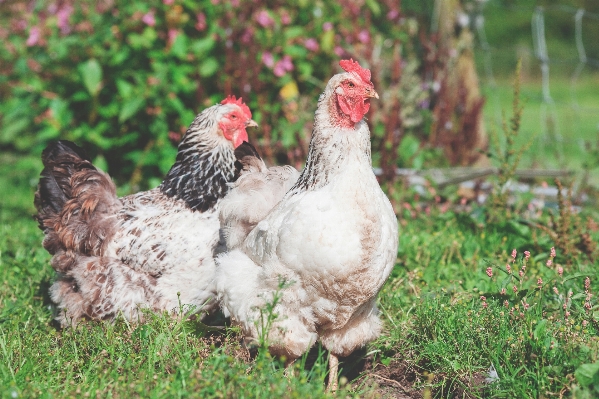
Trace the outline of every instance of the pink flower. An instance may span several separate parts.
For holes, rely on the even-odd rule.
[[[163,4],[168,5],[170,5],[174,4],[174,0],[163,0]]]
[[[486,301],[486,297],[484,296],[480,296],[480,300],[482,301]]]
[[[274,64],[274,59],[272,53],[268,52],[264,52],[262,55],[262,63],[269,68],[273,68]]]
[[[539,277],[537,281],[537,285],[540,287],[542,286],[543,282],[542,278]]]
[[[514,293],[517,293],[518,290],[516,286],[514,284],[513,288],[512,288]]]
[[[249,28],[246,28],[240,39],[242,43],[247,44],[251,43],[254,35],[254,31],[252,27],[247,27]]]
[[[178,29],[174,29],[172,28],[168,30],[168,45],[170,46],[173,44],[180,32]]]
[[[584,282],[585,290],[586,291],[588,291],[590,287],[590,278],[588,277],[586,277]]]
[[[345,53],[344,49],[342,47],[338,46],[337,45],[334,49],[334,52],[337,56],[342,57]]]
[[[568,318],[570,316],[570,312],[568,311],[566,311],[565,314],[565,318]]]
[[[552,258],[556,257],[556,252],[554,247],[552,247],[550,251],[550,255]]]
[[[257,13],[255,17],[255,21],[264,28],[269,28],[273,26],[274,26],[274,21],[266,10],[262,10]]]
[[[506,265],[506,269],[508,273],[511,273],[511,267],[509,263],[507,264]]]
[[[509,306],[509,302],[506,300],[504,300],[504,304],[503,302],[504,307],[508,308]]]
[[[69,19],[74,10],[70,4],[66,4],[60,8],[56,14],[57,18],[57,24],[60,29],[62,34],[68,34],[71,30],[69,22]]]
[[[488,277],[492,277],[493,275],[493,271],[491,267],[488,267],[486,270],[486,275],[487,273]]]
[[[582,322],[582,326],[585,327],[588,325],[588,321],[587,320],[583,320]]]
[[[502,295],[506,295],[506,290],[504,286],[500,291],[501,296]]]
[[[281,77],[284,75],[288,72],[293,70],[294,68],[290,56],[286,55],[284,57],[275,64],[273,71],[276,77]]]
[[[557,271],[558,275],[561,277],[563,274],[563,268],[560,266],[558,266]]]
[[[294,65],[293,64],[290,56],[286,55],[285,55],[281,61],[283,62],[283,65],[286,71],[291,71],[294,69]]]
[[[392,20],[398,17],[399,15],[399,11],[396,9],[391,9],[387,14],[387,18],[388,20]]]
[[[195,28],[199,31],[203,31],[205,30],[207,26],[206,20],[206,16],[203,12],[199,12],[196,17],[196,21]]]
[[[368,31],[369,30],[363,29],[358,33],[358,37],[357,35],[359,41],[365,44],[368,44],[370,41],[370,35]]]
[[[551,258],[547,260],[546,265],[547,267],[551,267],[552,265],[552,260]]]
[[[287,11],[283,11],[281,14],[281,23],[284,25],[289,25],[291,22],[291,18]]]
[[[530,257],[530,252],[528,251],[524,251],[525,259],[526,260],[528,260]]]
[[[521,269],[519,272],[519,276],[522,277],[523,277],[524,273]]]
[[[517,254],[517,253],[516,249],[513,249],[512,254],[511,252],[511,256],[515,261]]]
[[[278,77],[281,77],[285,75],[286,73],[286,72],[282,65],[280,61],[278,61],[273,70],[274,75]]]
[[[482,305],[482,307],[486,309],[488,306],[487,302],[483,302]]]
[[[304,44],[305,48],[309,50],[310,51],[317,52],[319,49],[319,45],[315,38],[309,38],[305,40]]]
[[[323,31],[327,32],[333,29],[333,24],[330,22],[325,22],[322,26]]]
[[[26,45],[29,47],[33,46],[37,44],[38,44],[41,34],[41,30],[38,26],[33,26],[30,30],[28,40],[27,38]]]
[[[152,27],[155,26],[156,20],[155,22],[154,10],[152,10],[142,16],[142,22],[143,22],[147,25]]]
[[[557,295],[559,295],[559,291],[558,291],[557,287],[553,287],[553,292]]]

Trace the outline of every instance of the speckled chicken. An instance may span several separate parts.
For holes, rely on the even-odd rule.
[[[255,188],[253,196],[248,192],[243,204],[236,200],[243,185],[250,185],[256,172],[247,169],[245,180],[237,184],[223,201],[221,220],[223,226],[238,226],[238,232],[229,231],[229,251],[217,257],[217,290],[224,306],[235,322],[241,325],[247,337],[257,339],[262,333],[268,337],[272,354],[285,356],[290,361],[299,357],[318,340],[329,350],[330,370],[329,389],[336,390],[338,356],[345,356],[378,336],[381,330],[376,301],[377,294],[388,277],[395,262],[398,246],[398,223],[390,202],[382,191],[372,170],[369,128],[363,118],[370,108],[369,99],[378,97],[370,80],[370,72],[351,60],[342,60],[339,65],[346,71],[331,78],[319,100],[306,165],[298,179],[280,200],[267,202],[274,207],[249,225],[251,231],[245,236],[248,225],[236,212],[225,212],[229,207],[252,212],[256,206],[262,207],[269,187]],[[260,310],[266,303],[275,301],[278,296],[274,312],[279,316],[268,331],[262,331]],[[287,287],[280,289],[282,280]]]
[[[59,307],[57,319],[64,327],[83,318],[111,320],[120,315],[131,321],[143,320],[143,308],[155,311],[177,311],[180,304],[195,306],[195,310],[203,315],[215,308],[214,256],[224,249],[218,217],[219,203],[229,190],[228,184],[234,177],[234,149],[248,139],[246,127],[256,126],[249,109],[240,99],[229,97],[221,103],[207,108],[194,119],[179,146],[176,161],[158,188],[117,199],[114,183],[108,175],[94,167],[81,148],[67,141],[60,141],[47,147],[41,155],[44,165],[35,199],[39,226],[45,233],[44,246],[53,257],[51,263],[59,275],[50,289],[50,297]]]

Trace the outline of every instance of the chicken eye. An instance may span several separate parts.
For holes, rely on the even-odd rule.
[[[353,82],[349,82],[348,85],[351,89],[352,88],[355,86]]]
[[[233,119],[237,119],[237,116],[233,114],[233,115],[230,116],[232,120]]]

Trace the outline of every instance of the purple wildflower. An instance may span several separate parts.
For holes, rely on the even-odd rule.
[[[39,42],[41,35],[41,30],[38,26],[33,26],[30,30],[28,40],[27,38],[26,45],[29,47],[33,46],[39,43]]]
[[[274,59],[272,53],[268,52],[264,52],[262,55],[262,63],[269,68],[273,68],[274,64]]]
[[[154,10],[152,10],[142,16],[142,22],[143,22],[147,25],[152,27],[155,26],[156,20],[155,22]]]
[[[57,18],[57,24],[60,29],[62,34],[67,34],[72,30],[69,23],[69,19],[74,10],[70,4],[66,4],[59,9],[56,14]]]
[[[387,14],[387,19],[389,20],[393,20],[399,16],[399,11],[396,9],[391,9]]]
[[[274,21],[266,10],[261,10],[256,14],[255,18],[256,22],[264,28],[269,28],[273,26],[274,26]]]
[[[199,31],[203,31],[205,30],[207,26],[206,20],[206,16],[203,12],[199,12],[196,17],[196,21],[195,28]]]
[[[289,25],[291,22],[291,18],[287,11],[283,11],[281,14],[281,23],[284,25]]]
[[[291,56],[285,55],[282,59],[277,62],[274,67],[273,72],[277,77],[281,77],[287,73],[288,72],[293,70],[294,68],[293,64],[290,57]]]
[[[359,41],[365,44],[368,44],[370,41],[370,33],[365,28],[358,33],[358,37],[357,35]]]
[[[317,52],[319,49],[319,45],[316,39],[312,38],[309,38],[305,40],[304,44],[305,48],[309,50],[310,51]]]

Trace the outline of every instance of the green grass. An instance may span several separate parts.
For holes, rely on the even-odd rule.
[[[563,76],[552,76],[550,83],[550,92],[555,104],[552,108],[543,103],[541,81],[536,79],[524,80],[521,87],[521,96],[524,109],[518,144],[523,145],[532,139],[534,144],[523,159],[520,167],[559,168],[567,168],[577,171],[582,170],[584,163],[589,161],[588,144],[597,147],[599,140],[599,102],[596,97],[599,87],[599,74],[585,75],[573,86],[569,77]],[[482,92],[486,99],[486,105],[484,109],[487,130],[501,130],[502,111],[511,112],[512,92],[512,79],[502,79],[497,81],[497,87],[492,87],[483,80]],[[554,128],[547,122],[547,118],[555,118]],[[599,179],[592,179],[595,184],[599,183]]]
[[[480,208],[470,215],[432,210],[430,217],[419,211],[413,219],[407,211],[401,215],[400,246],[396,267],[380,295],[381,317],[385,324],[384,334],[367,348],[342,362],[344,381],[338,397],[392,397],[404,394],[413,397],[544,397],[560,396],[593,397],[590,390],[599,388],[591,371],[598,360],[598,326],[592,312],[584,311],[584,277],[591,276],[591,292],[599,292],[597,265],[580,256],[559,278],[555,269],[544,266],[553,243],[542,233],[517,220],[491,225],[483,225]],[[156,397],[334,397],[323,390],[326,377],[326,353],[317,348],[298,363],[292,376],[285,376],[282,361],[262,352],[251,357],[241,345],[239,332],[232,327],[212,332],[200,323],[157,315],[140,327],[120,321],[113,324],[86,322],[73,329],[58,331],[51,325],[54,310],[45,295],[53,277],[48,255],[41,246],[42,235],[31,218],[34,187],[41,165],[37,159],[20,159],[0,153],[0,383],[0,394],[3,398],[24,397]],[[510,266],[519,271],[524,249],[533,252],[521,281],[503,271],[513,248],[518,250],[518,258]],[[573,297],[568,306],[569,318],[564,318],[563,299],[553,293],[554,285],[562,295],[572,289]],[[499,381],[490,385],[483,382],[492,363],[498,371]],[[566,264],[559,251],[554,263]],[[537,289],[537,277],[544,279],[542,289]],[[491,266],[493,278],[484,273]],[[503,287],[507,288],[506,296],[499,293]],[[530,308],[524,311],[523,297]],[[598,232],[591,232],[597,242]]]

